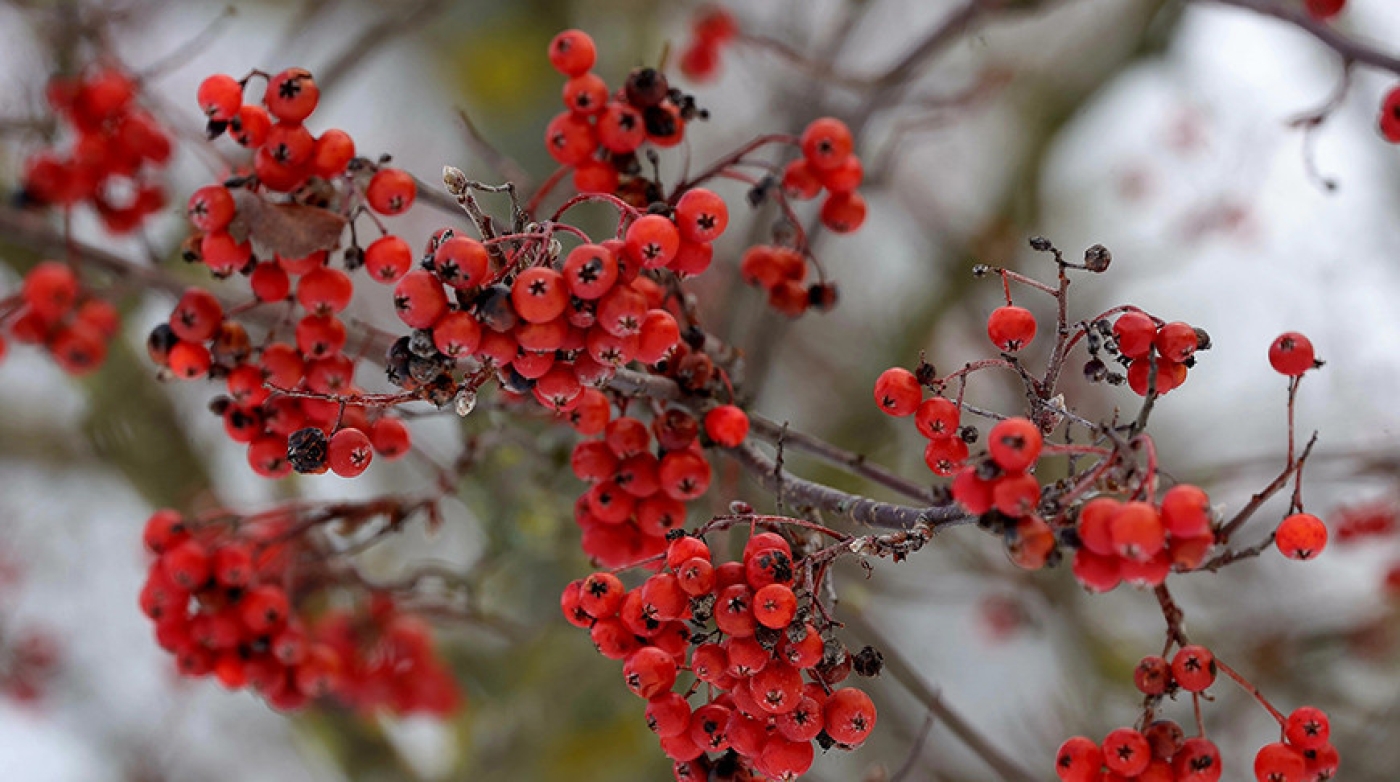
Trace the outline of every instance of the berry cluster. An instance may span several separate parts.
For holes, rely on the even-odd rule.
[[[1136,586],[1155,586],[1162,583],[1173,568],[1182,573],[1200,567],[1216,541],[1209,499],[1204,490],[1189,484],[1179,484],[1169,489],[1155,502],[1136,500],[1125,501],[1104,496],[1091,499],[1080,508],[1075,529],[1081,545],[1074,557],[1073,572],[1082,585],[1094,591],[1109,591],[1124,581]]]
[[[610,411],[606,397],[590,388],[589,397],[579,408],[573,427],[582,434],[601,434],[600,438],[580,441],[572,451],[571,464],[575,476],[593,485],[575,503],[574,516],[582,532],[581,547],[592,559],[607,567],[630,566],[666,551],[667,534],[685,527],[686,503],[702,496],[711,484],[712,470],[701,449],[699,423],[686,411],[674,407],[653,417],[651,428],[636,417],[622,416],[608,421]],[[658,453],[651,452],[654,438]]]
[[[710,6],[702,10],[693,20],[691,30],[692,37],[682,50],[679,60],[679,68],[684,75],[694,81],[701,82],[714,78],[719,69],[722,50],[730,44],[739,33],[738,23],[726,9],[718,6]]]
[[[645,176],[637,153],[645,142],[661,148],[675,147],[683,141],[687,122],[708,117],[707,112],[697,107],[694,98],[671,86],[665,74],[652,67],[639,67],[630,72],[622,88],[611,92],[603,78],[592,71],[597,53],[593,38],[578,29],[560,32],[549,44],[548,55],[552,66],[568,79],[561,94],[567,110],[553,118],[547,126],[544,139],[547,152],[561,165],[572,168],[575,187],[581,193],[615,194],[640,209],[663,199],[660,183]]]
[[[1195,700],[1214,683],[1220,665],[1208,648],[1196,645],[1180,646],[1171,661],[1156,655],[1143,658],[1133,671],[1134,684],[1145,697],[1145,715],[1138,728],[1122,727],[1112,730],[1100,744],[1080,735],[1064,741],[1055,757],[1056,773],[1063,782],[1097,782],[1125,779],[1147,782],[1216,782],[1222,778],[1224,768],[1219,750],[1204,734],[1188,739],[1177,721],[1151,718],[1164,699],[1188,691]],[[1325,713],[1311,705],[1298,708],[1285,718],[1256,693],[1252,693],[1279,723],[1283,740],[1260,747],[1254,759],[1254,771],[1256,782],[1326,782],[1336,775],[1341,758],[1330,740],[1330,723]]]
[[[826,192],[819,211],[820,220],[825,227],[837,233],[850,233],[858,230],[865,221],[867,210],[866,203],[857,190],[863,180],[864,168],[854,149],[854,139],[848,127],[838,119],[826,117],[814,120],[805,128],[798,141],[802,156],[789,162],[784,169],[781,182],[784,193],[790,198],[800,200],[813,199]]]
[[[1114,383],[1115,378],[1108,377],[1097,354],[1099,347],[1111,355],[1116,353],[1118,363],[1126,365],[1126,379],[1130,388],[1140,396],[1146,396],[1155,371],[1155,395],[1162,396],[1185,383],[1188,369],[1194,366],[1196,352],[1210,348],[1210,339],[1205,331],[1180,321],[1162,322],[1142,311],[1134,309],[1122,313],[1108,329],[1106,321],[1099,321],[1095,326],[1100,340],[1090,340],[1088,347],[1091,354],[1090,367],[1086,367],[1086,376],[1096,380],[1105,378]]]
[[[319,91],[309,72],[293,68],[267,78],[262,106],[242,102],[250,77],[240,81],[226,75],[211,76],[200,85],[197,98],[214,137],[226,133],[238,144],[254,151],[252,174],[201,187],[189,198],[186,213],[197,233],[186,243],[186,259],[203,262],[216,277],[246,275],[255,301],[229,312],[211,292],[192,287],[179,299],[167,323],[155,328],[148,341],[149,356],[173,377],[189,381],[207,376],[227,381],[227,393],[210,404],[232,441],[247,444],[249,465],[265,477],[332,471],[349,478],[364,472],[375,452],[389,459],[404,455],[411,444],[407,427],[387,410],[341,402],[359,393],[354,380],[355,360],[345,353],[349,332],[339,317],[355,293],[351,272],[363,264],[378,282],[405,274],[412,259],[405,244],[401,259],[393,253],[396,237],[386,236],[363,252],[354,243],[344,254],[344,271],[329,264],[346,222],[365,210],[384,215],[400,214],[412,205],[417,189],[407,173],[354,158],[354,142],[344,131],[328,130],[314,137],[304,124],[316,107]],[[235,316],[261,306],[288,300],[292,305],[258,345]],[[259,259],[254,252],[254,241],[265,247],[271,257]],[[324,208],[329,203],[345,204],[343,214]],[[291,331],[290,338],[276,339],[279,327]]]
[[[47,102],[75,135],[67,152],[51,148],[31,153],[24,166],[22,199],[38,205],[68,208],[86,202],[97,212],[107,230],[116,234],[128,233],[166,205],[165,191],[156,178],[172,156],[172,143],[167,132],[151,114],[137,104],[138,85],[133,77],[113,67],[94,66],[75,77],[55,77],[46,89]]]
[[[18,343],[42,346],[63,370],[75,376],[87,374],[97,369],[106,357],[108,344],[121,329],[120,315],[113,304],[86,293],[72,267],[57,261],[44,261],[33,267],[25,277],[17,295],[0,300],[0,360],[6,352],[5,332]]]
[[[839,642],[813,624],[824,622],[811,607],[812,596],[801,586],[802,560],[794,561],[790,543],[777,533],[759,532],[748,538],[741,560],[715,565],[708,545],[699,537],[675,535],[659,559],[663,567],[630,591],[612,572],[599,572],[567,586],[560,601],[568,622],[588,630],[600,654],[622,662],[626,686],[647,701],[647,723],[660,739],[662,749],[673,761],[677,781],[710,779],[712,774],[754,773],[770,779],[791,780],[807,771],[815,755],[812,743],[851,749],[861,745],[876,724],[876,710],[868,695],[855,687],[832,689],[853,671],[872,676],[880,667],[878,653],[869,648],[853,658]],[[701,704],[692,707],[689,699],[703,692]]]
[[[919,433],[930,440],[924,451],[924,458],[929,469],[938,475],[946,477],[955,475],[969,456],[969,442],[976,442],[977,429],[960,427],[961,413],[958,404],[940,395],[923,399],[923,385],[915,373],[901,367],[892,367],[878,377],[874,387],[875,402],[881,411],[895,417],[913,416]],[[1036,448],[1038,452],[1040,438],[1036,431]]]
[[[310,552],[295,515],[282,513],[235,519],[228,523],[194,524],[172,510],[159,510],[147,520],[143,538],[154,558],[140,596],[141,609],[154,623],[158,643],[176,657],[182,674],[193,677],[214,676],[227,689],[252,689],[280,710],[296,710],[315,698],[328,697],[366,714],[385,707],[399,713],[449,714],[460,701],[450,672],[434,651],[430,631],[420,621],[399,612],[391,598],[376,595],[363,616],[333,608],[314,618],[304,613],[313,580],[297,570],[298,560]]]

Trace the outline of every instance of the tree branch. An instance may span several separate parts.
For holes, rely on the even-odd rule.
[[[1332,26],[1314,19],[1299,7],[1286,5],[1270,0],[1194,0],[1199,3],[1204,2],[1244,9],[1288,23],[1307,33],[1338,54],[1348,63],[1357,63],[1400,75],[1400,58],[1343,35]]]

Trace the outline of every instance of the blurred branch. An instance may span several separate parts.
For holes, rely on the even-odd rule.
[[[373,52],[397,37],[424,23],[447,6],[446,0],[421,0],[405,7],[396,7],[377,22],[367,27],[358,35],[350,39],[341,50],[317,71],[317,83],[322,93],[330,93],[339,82],[359,65],[367,61]]]
[[[177,297],[182,294],[187,286],[161,269],[136,263],[116,254],[92,245],[65,239],[64,234],[41,215],[8,208],[0,208],[0,238],[40,252],[72,259],[91,267],[111,273],[120,278],[138,283],[147,288],[161,290]]]
[[[931,504],[935,501],[934,493],[927,487],[915,483],[896,474],[880,465],[866,461],[865,455],[844,450],[811,435],[795,431],[763,416],[751,412],[749,416],[751,424],[751,431],[758,437],[771,443],[777,443],[780,436],[785,446],[814,456],[833,465],[911,498]]]
[[[856,613],[845,620],[848,627],[856,633],[865,637],[883,653],[884,668],[912,695],[955,736],[997,773],[1001,778],[1010,782],[1033,782],[1037,778],[1018,766],[960,714],[951,708],[938,692],[929,686],[910,662],[901,655],[896,646],[862,614]]]
[[[1275,0],[1193,0],[1199,3],[1211,3],[1243,9],[1288,23],[1309,34],[1341,56],[1346,63],[1357,63],[1400,75],[1400,58],[1344,35],[1328,24],[1317,20],[1296,5],[1286,5]]]

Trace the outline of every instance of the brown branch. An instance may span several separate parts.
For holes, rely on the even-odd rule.
[[[1356,63],[1400,75],[1400,58],[1343,35],[1335,27],[1315,19],[1296,5],[1288,5],[1270,0],[1196,0],[1196,2],[1208,2],[1243,9],[1288,23],[1307,33],[1342,57],[1346,63]]]
[[[786,447],[809,454],[850,473],[859,476],[911,498],[931,504],[935,501],[934,493],[927,487],[906,479],[882,466],[867,461],[865,456],[839,448],[817,437],[793,430],[763,416],[750,412],[751,433],[770,443],[776,443],[780,435]]]
[[[1232,535],[1271,497],[1286,486],[1289,479],[1293,474],[1302,468],[1312,451],[1317,439],[1317,434],[1315,431],[1296,461],[1291,461],[1268,486],[1253,496],[1249,502],[1229,522],[1222,526],[1217,535],[1217,541],[1222,544],[1228,543]]]
[[[50,253],[57,257],[70,257],[86,265],[141,284],[146,287],[163,291],[179,298],[188,286],[159,268],[137,264],[119,255],[89,244],[67,241],[61,232],[41,215],[7,208],[0,208],[0,238],[42,253]]]
[[[976,520],[954,505],[917,507],[877,501],[785,473],[780,481],[784,499],[796,506],[820,509],[872,527],[899,530],[912,530],[922,525],[935,529],[970,523]],[[737,447],[723,451],[751,473],[766,490],[777,492],[776,460],[762,453],[753,443],[744,443]]]

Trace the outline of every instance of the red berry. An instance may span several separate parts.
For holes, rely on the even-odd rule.
[[[600,112],[605,108],[608,98],[608,88],[606,82],[594,73],[585,73],[567,80],[562,91],[563,102],[569,111],[582,115],[591,115]]]
[[[1159,354],[1168,360],[1180,363],[1192,356],[1199,346],[1199,340],[1195,329],[1187,323],[1181,322],[1172,322],[1164,325],[1158,330],[1153,343]]]
[[[987,334],[994,345],[1004,352],[1016,352],[1026,347],[1035,337],[1037,328],[1035,318],[1029,310],[1013,305],[1005,305],[993,311],[987,320]]]
[[[1202,737],[1195,737],[1185,740],[1173,758],[1173,768],[1177,775],[1178,782],[1218,782],[1222,775],[1223,769],[1219,751],[1213,743]]]
[[[418,329],[431,328],[447,311],[447,298],[440,281],[429,272],[422,270],[414,270],[402,277],[394,289],[394,306],[399,317],[407,326]]]
[[[221,185],[208,185],[197,190],[192,194],[187,204],[186,214],[192,225],[201,231],[208,232],[225,230],[236,214],[236,206],[233,196],[227,188]]]
[[[643,268],[657,268],[665,266],[674,258],[680,247],[681,235],[675,224],[664,216],[652,214],[643,216],[632,223],[628,228],[625,235],[626,247],[631,256],[640,260]]]
[[[253,588],[247,592],[240,603],[240,616],[245,627],[257,635],[265,635],[281,626],[288,619],[289,603],[286,593],[280,587],[267,584]]]
[[[1341,12],[1346,4],[1346,0],[1305,0],[1305,8],[1310,15],[1321,21],[1327,21]]]
[[[747,436],[750,424],[747,414],[740,408],[734,405],[721,405],[709,411],[704,420],[705,432],[716,444],[726,448],[733,448],[742,443]]]
[[[847,126],[839,120],[827,117],[815,120],[808,125],[801,136],[800,143],[805,158],[811,166],[819,170],[829,170],[841,165],[854,149],[854,140]]]
[[[1157,395],[1163,395],[1181,385],[1186,379],[1187,369],[1185,365],[1158,356],[1155,360],[1157,374],[1155,387]],[[1137,394],[1146,396],[1154,358],[1143,357],[1131,361],[1127,374],[1128,386]]]
[[[1135,686],[1143,693],[1147,695],[1160,695],[1166,692],[1173,680],[1170,664],[1160,656],[1153,655],[1142,658],[1134,670],[1133,677]]]
[[[384,417],[374,422],[369,431],[372,446],[379,455],[387,459],[393,460],[401,457],[407,453],[411,444],[411,433],[403,421],[394,417]]]
[[[511,300],[517,314],[527,322],[539,324],[549,322],[560,316],[568,306],[569,296],[562,275],[549,267],[533,267],[519,273],[511,289]]]
[[[1379,128],[1384,138],[1391,143],[1400,143],[1400,85],[1391,89],[1384,97],[1379,120]]]
[[[1142,312],[1130,311],[1121,315],[1113,325],[1113,331],[1120,354],[1129,359],[1134,359],[1146,356],[1153,346],[1158,329],[1152,318]]]
[[[377,282],[388,284],[398,282],[412,267],[413,257],[412,250],[406,241],[395,235],[386,235],[376,240],[365,249],[365,268],[371,278]]]
[[[676,224],[683,239],[690,242],[713,242],[724,232],[728,222],[728,209],[722,198],[710,190],[702,188],[695,188],[686,192],[676,204],[675,211]]]
[[[302,276],[298,282],[296,294],[298,302],[306,311],[317,315],[326,316],[341,312],[347,307],[353,295],[354,285],[349,275],[338,269],[325,266],[315,269]]]
[[[70,311],[76,302],[78,291],[78,280],[72,269],[59,261],[43,261],[28,272],[21,285],[21,297],[27,305],[45,321],[51,323],[60,319]]]
[[[922,389],[914,373],[899,367],[895,367],[886,370],[878,377],[874,387],[874,397],[881,410],[890,415],[898,417],[907,416],[915,413],[922,398]]]
[[[1116,729],[1108,734],[1102,744],[1104,764],[1110,771],[1128,777],[1134,777],[1147,768],[1151,759],[1151,751],[1147,741],[1139,731],[1125,727]]]
[[[1142,563],[1150,562],[1164,547],[1166,532],[1157,509],[1147,502],[1128,502],[1119,507],[1108,521],[1109,532],[1115,554],[1127,560]]]
[[[242,105],[243,97],[243,86],[233,77],[223,74],[216,74],[208,77],[201,82],[197,91],[197,100],[201,109],[209,120],[225,122],[232,119]]]
[[[398,215],[408,210],[412,205],[416,196],[416,184],[411,175],[401,169],[391,168],[381,168],[371,179],[365,191],[366,202],[373,211],[386,215]]]
[[[228,133],[234,141],[245,148],[256,149],[264,145],[272,125],[271,117],[263,107],[245,103],[237,112],[229,122]]]
[[[1288,376],[1299,376],[1316,365],[1313,345],[1307,337],[1297,332],[1287,332],[1276,338],[1270,346],[1268,353],[1269,362],[1276,372]]]
[[[1213,654],[1205,647],[1197,645],[1191,645],[1180,648],[1173,658],[1171,666],[1174,678],[1181,687],[1190,692],[1203,692],[1214,682],[1217,672],[1217,668]]]
[[[352,137],[344,131],[336,129],[330,129],[321,134],[316,140],[309,164],[313,174],[324,179],[330,179],[344,173],[355,155],[355,146]]]
[[[960,411],[952,401],[943,397],[932,397],[920,403],[915,411],[915,424],[921,434],[928,438],[949,437],[957,434],[960,421]]]
[[[823,715],[824,728],[829,736],[841,744],[854,747],[862,743],[874,728],[877,716],[873,701],[862,691],[852,687],[846,687],[832,693],[825,705]]]
[[[1057,775],[1062,782],[1100,782],[1100,774],[1104,760],[1102,751],[1097,743],[1086,737],[1076,736],[1068,739],[1061,745],[1056,754],[1055,768]]]
[[[797,600],[791,588],[785,585],[775,583],[763,587],[754,594],[753,613],[758,623],[771,629],[784,629],[790,624],[797,611]]]
[[[1262,746],[1256,755],[1254,763],[1254,773],[1257,782],[1305,782],[1306,762],[1298,750],[1280,741]]]
[[[988,434],[988,449],[991,457],[1003,470],[1013,473],[1026,471],[1036,462],[1042,449],[1043,439],[1038,427],[1027,419],[1018,417],[1006,419],[997,423]]]
[[[675,659],[669,654],[655,646],[645,646],[632,653],[626,660],[623,669],[624,679],[629,690],[640,697],[650,699],[670,690],[676,679],[677,669]]]
[[[596,47],[591,37],[585,32],[575,29],[571,29],[558,33],[549,44],[548,56],[552,66],[563,75],[570,77],[580,76],[591,70],[596,60]]]
[[[815,171],[805,158],[799,158],[788,163],[784,170],[782,184],[785,193],[791,198],[802,200],[814,198],[820,193],[823,186]]]
[[[291,280],[286,271],[276,262],[260,262],[254,268],[249,279],[250,286],[256,298],[260,301],[266,302],[283,301],[291,294]]]
[[[597,120],[596,129],[597,142],[612,153],[623,155],[634,152],[646,139],[646,125],[640,112],[628,104],[611,100]],[[590,146],[585,155],[593,152]],[[553,137],[547,133],[547,138]]]
[[[831,192],[822,204],[819,214],[822,224],[834,233],[850,233],[859,229],[863,224],[867,215],[867,206],[863,197],[858,192],[851,191],[847,192]]]
[[[545,133],[546,150],[559,164],[567,166],[576,166],[586,161],[596,149],[598,142],[593,125],[585,118],[567,111],[553,118],[546,128]]]
[[[370,438],[360,429],[347,427],[338,431],[330,438],[328,448],[328,463],[332,472],[341,477],[351,478],[362,474],[370,464],[373,454]]]
[[[223,307],[214,295],[205,290],[197,288],[190,288],[184,293],[171,314],[169,324],[176,336],[183,340],[191,342],[203,342],[212,338],[218,330],[223,320]]]
[[[1295,513],[1284,519],[1280,524],[1276,533],[1276,546],[1289,559],[1305,560],[1313,558],[1325,548],[1328,537],[1326,525],[1315,515],[1304,513]]]
[[[1330,723],[1326,714],[1321,710],[1311,706],[1304,706],[1296,709],[1289,715],[1285,724],[1284,735],[1289,744],[1301,750],[1318,749],[1328,744],[1330,736]]]
[[[460,236],[454,236],[439,244],[433,255],[433,267],[437,276],[450,286],[460,290],[468,290],[485,285],[490,273],[490,258],[485,246],[476,240]]]
[[[1201,488],[1188,484],[1178,484],[1167,491],[1160,500],[1161,519],[1167,530],[1175,538],[1196,538],[1211,535],[1210,503],[1207,495]]]
[[[298,67],[282,71],[269,79],[264,96],[264,103],[271,114],[282,122],[299,123],[305,120],[315,109],[319,98],[319,90],[311,74],[305,70]]]

